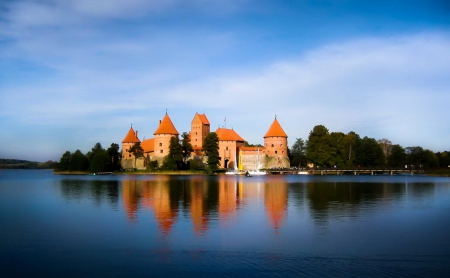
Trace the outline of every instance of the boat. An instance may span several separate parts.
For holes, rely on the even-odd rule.
[[[300,175],[311,175],[311,173],[310,172],[305,170],[302,170],[297,173]]]

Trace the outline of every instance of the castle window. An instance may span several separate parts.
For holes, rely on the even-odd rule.
[[[275,154],[277,154],[277,151],[275,151]]]
[[[274,144],[272,144],[271,147],[274,147]]]
[[[283,144],[280,144],[280,146],[281,148]]]
[[[162,146],[162,143],[159,143],[159,146]]]
[[[282,151],[282,154],[284,154],[284,151]]]
[[[197,135],[197,132],[194,134]]]
[[[131,154],[129,154],[129,157],[131,157]]]
[[[228,150],[228,145],[226,148],[227,152]]]
[[[163,153],[163,150],[160,150],[160,153]]]

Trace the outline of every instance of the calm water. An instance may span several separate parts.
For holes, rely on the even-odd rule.
[[[450,179],[415,176],[271,176],[250,178],[226,176],[56,176],[51,171],[25,170],[1,170],[0,175],[0,270],[3,277],[49,276],[98,277],[152,276],[157,277],[213,277],[217,276],[320,277],[450,277]]]

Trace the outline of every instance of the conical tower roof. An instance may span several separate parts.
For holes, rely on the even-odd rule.
[[[269,137],[288,137],[279,123],[276,118],[275,119],[267,132],[264,137],[264,138]]]
[[[141,142],[138,138],[136,133],[132,127],[130,127],[130,129],[125,137],[122,142],[123,143],[139,143]]]
[[[179,135],[178,131],[176,129],[167,113],[166,114],[163,119],[160,123],[159,127],[157,129],[154,133],[154,135],[165,134]]]

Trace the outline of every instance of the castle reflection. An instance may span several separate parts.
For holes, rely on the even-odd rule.
[[[132,221],[137,221],[139,210],[149,210],[153,212],[159,228],[163,235],[167,236],[178,219],[180,211],[185,212],[190,219],[194,234],[198,236],[205,235],[212,220],[217,221],[221,224],[225,225],[236,217],[239,209],[245,205],[263,198],[267,217],[273,228],[277,230],[281,227],[286,216],[287,207],[288,187],[287,183],[281,179],[265,183],[244,181],[243,178],[238,179],[222,176],[212,180],[201,177],[182,180],[175,180],[163,176],[152,181],[128,180],[122,180],[122,197],[123,207],[128,218]]]

